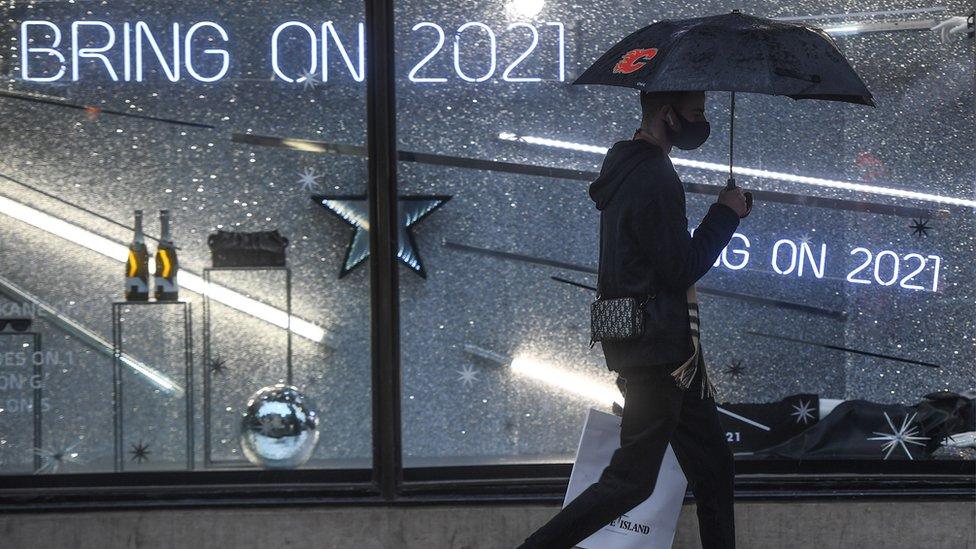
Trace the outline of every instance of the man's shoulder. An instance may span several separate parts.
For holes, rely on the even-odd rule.
[[[627,186],[634,196],[641,197],[646,200],[654,199],[663,195],[672,195],[683,192],[683,186],[668,158],[662,154],[644,159],[627,178]]]

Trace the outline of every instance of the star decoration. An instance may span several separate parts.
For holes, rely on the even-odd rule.
[[[34,448],[34,453],[41,456],[42,464],[34,473],[45,473],[43,472],[57,473],[60,467],[68,463],[83,463],[79,457],[79,453],[74,451],[77,446],[83,441],[79,440],[68,446],[63,448],[51,450],[38,448]]]
[[[724,372],[734,378],[739,376],[743,374],[744,368],[741,364],[741,360],[734,360],[730,365]]]
[[[792,407],[795,411],[790,415],[796,417],[796,423],[801,423],[807,424],[809,419],[810,420],[814,419],[812,408],[812,401],[806,401],[799,399],[799,405],[792,405]]]
[[[321,83],[316,77],[313,73],[309,72],[308,69],[304,69],[300,77],[295,80],[296,83],[302,83],[303,90],[306,90],[310,88],[314,89],[317,84]]]
[[[456,370],[457,373],[461,374],[456,380],[462,381],[462,385],[469,385],[478,380],[477,373],[473,367],[469,365],[464,365],[461,370]]]
[[[812,239],[812,238],[809,234],[805,234],[800,237],[799,241],[801,244],[805,244],[809,245]]]
[[[133,449],[129,452],[133,455],[132,456],[131,460],[135,460],[139,463],[149,460],[148,454],[150,454],[148,449],[149,445],[144,443],[140,440],[138,444],[132,444]]]
[[[318,190],[319,185],[317,179],[322,177],[322,175],[317,175],[312,168],[306,168],[304,171],[299,173],[300,177],[298,181],[303,191],[313,192]]]
[[[913,234],[920,236],[928,236],[927,231],[932,229],[928,225],[929,219],[921,219],[915,220],[913,217],[913,224],[909,227],[913,229]]]
[[[215,357],[210,360],[210,369],[213,374],[223,374],[226,370],[226,360],[220,357]]]
[[[311,198],[324,208],[355,228],[339,274],[340,279],[347,275],[351,270],[363,262],[369,255],[369,213],[366,195],[316,195]],[[410,228],[449,200],[452,196],[442,195],[402,195],[398,199],[399,224],[397,258],[420,276],[426,279],[426,274],[412,232]]]
[[[896,428],[886,411],[884,414],[892,433],[873,432],[878,437],[870,437],[866,440],[882,440],[886,441],[882,446],[882,451],[888,450],[883,459],[887,460],[894,450],[900,445],[909,459],[914,459],[905,443],[922,446],[926,446],[921,442],[917,442],[923,440],[928,440],[928,437],[917,436],[919,432],[919,428],[911,424],[918,413],[913,413],[910,418],[906,413],[900,428]]]

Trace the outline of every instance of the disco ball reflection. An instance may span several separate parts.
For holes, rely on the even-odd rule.
[[[293,468],[301,466],[310,458],[318,442],[318,417],[307,401],[306,397],[295,387],[282,384],[263,387],[248,398],[241,420],[240,442],[244,454],[249,461],[256,465],[267,468]]]

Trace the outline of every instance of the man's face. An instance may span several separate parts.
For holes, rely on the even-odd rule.
[[[695,122],[701,122],[706,121],[704,108],[706,93],[701,91],[686,93],[678,104],[674,106],[681,116],[690,121]]]

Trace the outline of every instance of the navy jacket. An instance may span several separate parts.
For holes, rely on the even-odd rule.
[[[609,370],[632,367],[684,362],[694,351],[690,333],[686,290],[708,271],[730,240],[739,223],[738,213],[726,205],[713,203],[692,237],[688,230],[684,188],[668,156],[657,146],[641,138],[616,142],[607,153],[599,177],[589,185],[589,193],[601,215],[603,257],[599,265],[599,284],[603,298],[657,294],[645,307],[645,328],[642,336],[637,340],[601,343]]]

